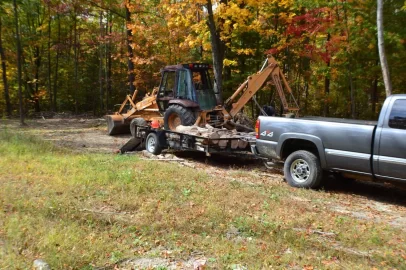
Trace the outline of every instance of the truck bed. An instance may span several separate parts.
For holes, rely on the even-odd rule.
[[[363,120],[359,120],[343,118],[336,118],[324,117],[310,116],[306,116],[298,119],[317,121],[332,122],[338,123],[342,123],[360,125],[366,125],[375,126],[377,125],[377,121]]]
[[[294,118],[268,117],[260,116],[261,122],[261,130],[269,130],[274,132],[274,136],[271,140],[278,140],[281,134],[298,133],[312,135],[321,139],[325,148],[328,149],[335,149],[345,151],[355,152],[367,154],[371,154],[371,146],[374,128],[376,127],[372,121],[366,121],[343,119],[317,117],[303,118]]]

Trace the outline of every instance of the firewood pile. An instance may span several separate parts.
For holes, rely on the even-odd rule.
[[[231,130],[225,129],[215,128],[207,124],[205,127],[191,126],[183,126],[181,125],[176,128],[176,132],[197,136],[196,141],[204,145],[218,145],[222,149],[226,148],[228,145],[233,149],[245,149],[248,145],[250,140],[252,140],[255,136],[255,132],[239,132],[235,129]]]

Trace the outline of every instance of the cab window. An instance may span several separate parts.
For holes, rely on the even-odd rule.
[[[178,74],[178,78],[177,93],[176,97],[182,99],[187,99],[192,101],[197,102],[195,93],[192,91],[191,84],[192,83],[191,78],[190,71],[185,69],[186,70],[180,70]]]
[[[202,70],[200,71],[193,71],[192,75],[194,86],[196,90],[212,90],[213,88],[208,71],[206,70]]]
[[[162,83],[159,90],[159,97],[173,96],[173,91],[175,86],[176,78],[176,73],[171,71],[166,71],[163,76]]]
[[[399,99],[394,102],[391,113],[389,119],[389,126],[390,128],[401,129],[406,129],[406,99]]]

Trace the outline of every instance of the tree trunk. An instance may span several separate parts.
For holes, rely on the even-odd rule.
[[[51,107],[51,111],[55,111],[55,108],[53,102],[53,93],[51,87],[51,72],[52,74],[51,67],[51,19],[52,21],[50,10],[50,1],[48,4],[48,42],[47,46],[48,52],[48,76],[47,89],[49,97],[50,107]]]
[[[296,100],[299,108],[300,108],[301,102],[301,95],[302,97],[301,92],[301,76],[300,71],[297,71],[296,75],[295,84],[295,88],[296,92],[295,90],[297,96]]]
[[[34,102],[34,106],[35,112],[40,112],[40,108],[39,91],[39,72],[41,64],[41,59],[42,61],[40,54],[40,50],[39,46],[35,46],[34,54],[35,62],[34,60],[35,65],[34,84],[34,96],[33,94]]]
[[[34,62],[35,66],[34,83],[34,92],[33,96],[34,100],[34,106],[35,112],[39,112],[41,111],[40,106],[40,101],[39,80],[39,75],[40,69],[42,62],[41,48],[37,43],[34,47]],[[35,21],[33,20],[34,31],[37,32],[38,30],[38,36],[42,36],[42,26],[43,22],[41,18],[40,17],[41,12],[40,11],[40,6],[38,2],[36,6],[37,8],[37,13],[39,15],[35,17],[37,20],[38,25],[39,26],[35,27]]]
[[[99,18],[100,35],[99,38],[99,92],[100,112],[103,112],[104,110],[104,98],[103,79],[103,51],[102,40],[104,35],[103,16],[103,11],[100,11]]]
[[[10,100],[8,84],[7,77],[7,73],[6,58],[2,44],[2,21],[0,16],[0,52],[2,71],[2,76],[4,88],[4,96],[6,104],[6,112],[8,117],[10,117],[12,112]]]
[[[132,23],[131,22],[131,14],[129,8],[128,10],[128,5],[130,1],[130,0],[127,1],[126,10],[126,16],[127,42],[128,62],[128,73],[129,93],[133,93],[135,89],[134,83],[135,79],[134,68],[134,63],[132,62],[133,56],[133,50],[131,46],[132,40],[132,33],[131,29],[128,28],[128,24]]]
[[[60,51],[61,33],[61,27],[59,14],[57,15],[58,25],[58,37],[56,53],[55,68],[54,80],[53,91],[53,107],[56,112],[58,110],[57,101],[57,96],[58,78],[59,59]]]
[[[325,78],[324,87],[325,91],[324,102],[323,115],[324,117],[328,117],[329,115],[329,101],[330,83],[330,79],[327,75]],[[328,67],[330,66],[330,62],[328,62]]]
[[[349,86],[350,90],[351,106],[351,118],[354,119],[356,118],[356,111],[355,94],[355,90],[353,84],[353,80],[351,68],[351,64],[349,62],[348,67],[348,72]]]
[[[78,86],[79,88],[78,79],[78,49],[77,30],[77,24],[76,9],[74,12],[74,57],[74,98],[75,102],[74,106],[75,110],[75,114],[78,114]]]
[[[349,83],[351,112],[351,118],[355,119],[356,117],[356,110],[355,91],[353,83],[352,69],[352,65],[351,60],[347,49],[346,53],[347,61],[348,62],[347,69]],[[347,34],[347,39],[348,47],[350,47],[351,43],[351,35],[350,28],[348,24],[348,21],[347,10],[344,5],[344,14],[345,26]],[[337,10],[337,14],[339,14],[338,12]]]
[[[308,105],[309,89],[309,84],[307,80],[306,79],[304,87],[305,95],[304,104],[305,102],[304,107],[304,113],[307,114],[308,114]]]
[[[385,88],[386,94],[387,97],[391,95],[392,93],[392,87],[387,59],[386,57],[384,43],[384,36],[383,15],[383,0],[377,0],[377,25],[378,45],[379,53],[382,71]]]
[[[16,0],[13,0],[14,13],[15,21],[16,34],[17,54],[17,72],[18,78],[17,76],[18,86],[19,103],[20,121],[20,125],[26,125],[24,121],[23,101],[22,96],[22,73],[21,56],[22,52],[21,45],[20,32],[19,25],[18,12]]]
[[[378,79],[375,77],[372,83],[371,92],[371,110],[374,115],[376,114],[376,105],[378,101]]]
[[[324,102],[323,115],[324,117],[328,117],[329,115],[329,110],[330,102],[329,98],[330,88],[330,69],[331,63],[330,58],[327,62],[327,65],[328,73],[325,77],[324,88]],[[327,38],[327,42],[329,42],[331,37],[330,33],[328,33]],[[328,53],[328,50],[327,51]]]
[[[108,41],[106,44],[106,111],[108,111],[110,102],[112,88],[111,83],[111,77],[112,71],[111,73],[112,68],[111,53],[111,43],[112,25],[112,15],[110,12],[107,17],[106,35],[110,36],[109,37]]]
[[[214,73],[217,93],[217,102],[222,104],[222,82],[223,62],[225,55],[225,46],[224,42],[220,38],[220,34],[219,30],[216,26],[212,6],[212,0],[207,0],[208,20],[207,22],[211,36],[212,53],[213,59]],[[226,1],[219,1],[223,3],[226,3]]]

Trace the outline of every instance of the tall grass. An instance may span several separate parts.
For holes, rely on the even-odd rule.
[[[300,190],[277,184],[258,185],[230,182],[224,178],[214,178],[203,171],[191,169],[174,164],[140,160],[137,156],[130,156],[106,154],[80,154],[56,147],[37,138],[8,130],[0,132],[0,269],[23,269],[30,268],[32,261],[39,257],[44,258],[55,269],[80,269],[111,264],[123,258],[150,256],[164,256],[161,250],[169,250],[172,258],[178,260],[187,258],[198,253],[207,258],[209,267],[224,269],[244,265],[252,269],[272,266],[282,268],[311,266],[319,268],[400,267],[406,262],[400,254],[404,243],[395,239],[406,236],[405,232],[367,221],[360,221],[348,216],[339,216],[322,208],[328,198],[320,192]],[[334,232],[333,236],[325,237],[310,233],[311,229]],[[293,201],[290,195],[319,198],[308,202]],[[374,251],[366,256],[359,252]]]

